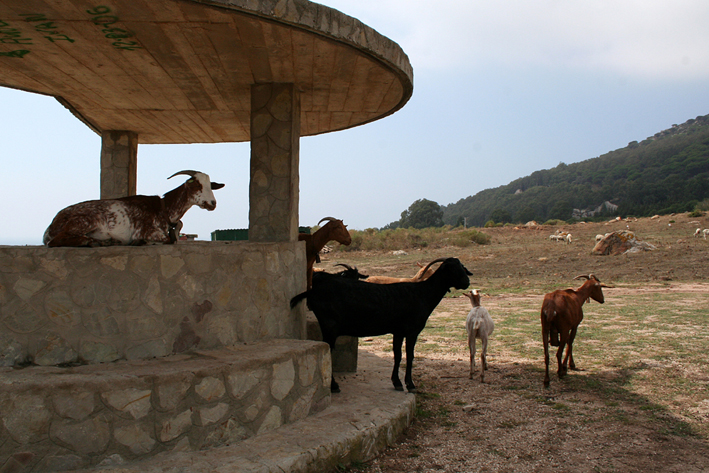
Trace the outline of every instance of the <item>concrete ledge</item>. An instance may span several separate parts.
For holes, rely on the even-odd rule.
[[[98,471],[116,473],[154,473],[177,472],[204,473],[219,472],[260,473],[311,473],[328,471],[340,464],[370,460],[385,448],[393,444],[413,420],[415,405],[415,395],[394,390],[390,381],[391,360],[379,358],[363,351],[360,355],[359,371],[356,375],[336,376],[343,391],[331,397],[331,405],[322,411],[297,422],[228,446],[193,452],[166,452],[141,463],[105,465]]]
[[[269,432],[323,410],[330,405],[330,358],[328,345],[319,342],[292,340],[272,340],[263,342],[150,360],[129,361],[69,368],[34,367],[18,370],[7,368],[0,370],[0,471],[46,471],[69,470],[145,460],[163,452],[184,452],[237,443],[244,439]]]
[[[212,349],[268,339],[305,339],[305,317],[303,308],[289,309],[289,298],[305,289],[305,249],[302,242],[263,243],[222,241],[218,242],[183,242],[173,245],[121,246],[93,248],[60,248],[0,246],[0,366],[22,365],[28,362],[44,366],[74,363],[100,363],[151,358]]]
[[[335,349],[332,353],[332,369],[334,373],[353,373],[357,371],[358,351],[358,337],[344,336],[339,336],[335,343]],[[308,311],[306,314],[306,331],[308,340],[323,341],[322,334],[318,321],[312,312]]]

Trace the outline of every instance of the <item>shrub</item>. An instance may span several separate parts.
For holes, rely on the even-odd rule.
[[[406,228],[389,229],[378,231],[374,229],[368,229],[364,231],[350,230],[352,242],[348,247],[334,242],[328,243],[337,251],[390,251],[404,249],[427,248],[427,247],[438,248],[449,245],[461,247],[466,247],[472,244],[490,244],[490,236],[474,229],[453,229],[449,226],[420,229]]]
[[[502,222],[498,223],[497,223],[493,220],[489,220],[485,223],[484,227],[486,228],[497,227],[501,227],[505,225]]]

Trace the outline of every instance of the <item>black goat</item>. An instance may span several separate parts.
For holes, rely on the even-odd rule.
[[[411,376],[416,340],[432,312],[452,286],[457,289],[468,289],[471,272],[456,258],[441,258],[430,262],[428,267],[438,262],[443,263],[428,280],[417,282],[408,282],[383,285],[368,283],[354,279],[330,275],[313,279],[313,288],[292,298],[290,304],[292,309],[304,298],[308,298],[308,305],[318,320],[324,340],[333,351],[337,337],[344,335],[359,337],[393,334],[394,366],[391,379],[396,390],[404,391],[398,372],[402,356],[401,347],[405,337],[407,362],[405,380],[408,391],[412,393],[416,389]],[[332,378],[330,391],[339,393],[339,386]]]
[[[328,273],[323,270],[316,270],[312,273],[314,278],[320,278],[324,277],[335,276],[347,278],[352,279],[366,279],[370,276],[359,272],[356,266],[353,267],[343,263],[339,263],[335,266],[342,266],[347,269],[336,273]]]

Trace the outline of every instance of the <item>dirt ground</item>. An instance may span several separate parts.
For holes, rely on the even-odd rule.
[[[571,371],[563,383],[553,377],[550,388],[543,388],[543,356],[527,357],[499,345],[487,355],[490,368],[482,384],[478,378],[468,379],[468,349],[460,350],[460,341],[451,341],[443,349],[417,353],[413,376],[417,385],[417,417],[400,442],[370,462],[343,466],[339,471],[386,472],[709,472],[709,439],[704,428],[692,431],[682,419],[682,395],[678,395],[672,408],[662,409],[630,392],[609,392],[616,384],[605,378],[622,376],[622,368],[613,373],[593,368],[583,377]],[[572,244],[555,243],[547,239],[556,227],[483,229],[492,237],[491,245],[406,250],[407,254],[395,256],[390,252],[336,252],[324,256],[322,267],[330,270],[338,262],[353,264],[365,273],[404,276],[415,274],[414,263],[444,256],[457,256],[473,273],[470,285],[484,292],[483,304],[493,315],[512,305],[540,303],[542,294],[556,287],[579,287],[573,276],[594,272],[603,282],[614,285],[614,295],[681,294],[680,304],[696,304],[695,296],[709,294],[709,242],[692,236],[695,228],[709,228],[706,217],[690,219],[686,214],[657,219],[569,225],[562,228],[575,236]],[[596,234],[627,228],[634,230],[640,239],[656,245],[656,251],[617,256],[591,256]],[[705,393],[692,393],[700,399],[694,419],[709,425],[709,371],[706,366],[696,374]],[[444,298],[428,322],[467,312],[470,303],[463,297]],[[360,349],[391,358],[390,337],[374,337],[360,341]],[[423,331],[416,349],[426,342]],[[575,352],[578,365],[584,356]]]

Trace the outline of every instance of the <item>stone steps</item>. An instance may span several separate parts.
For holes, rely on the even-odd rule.
[[[71,470],[146,460],[157,455],[219,447],[270,432],[323,410],[330,405],[329,380],[331,365],[328,346],[319,342],[296,340],[269,340],[214,350],[147,360],[126,361],[63,368],[34,366],[23,369],[0,368],[0,471],[42,471]]]
[[[174,451],[162,453],[145,461],[129,463],[106,461],[101,468],[77,473],[163,473],[167,472],[196,473],[230,472],[239,473],[322,473],[356,461],[368,461],[393,443],[413,421],[415,406],[415,394],[394,391],[390,379],[392,360],[379,358],[366,352],[360,352],[357,374],[343,374],[335,376],[342,388],[342,393],[332,395],[329,407],[304,419],[229,445],[197,451]]]

